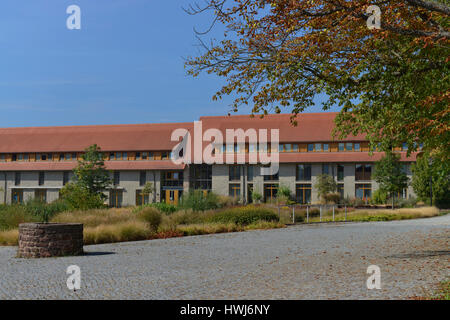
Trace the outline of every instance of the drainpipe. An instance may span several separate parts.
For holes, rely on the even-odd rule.
[[[153,201],[155,204],[156,200],[156,183],[155,172],[154,170],[152,171],[153,175]]]
[[[4,203],[6,206],[7,196],[7,179],[6,172],[2,172],[4,176]]]

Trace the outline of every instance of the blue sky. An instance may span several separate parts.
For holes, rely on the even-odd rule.
[[[192,16],[186,14],[182,9],[195,0],[1,0],[0,8],[0,127],[140,123],[193,121],[204,115],[226,115],[230,108],[231,96],[219,101],[212,101],[211,96],[225,81],[213,75],[205,75],[195,78],[186,75],[183,58],[198,53],[193,28],[204,29],[211,20],[211,16],[207,14]],[[66,26],[66,8],[73,4],[81,6],[81,30],[68,30]],[[222,30],[218,27],[210,36],[220,36]],[[321,110],[319,106],[308,110],[313,113]],[[249,107],[240,111],[245,114],[251,111]]]

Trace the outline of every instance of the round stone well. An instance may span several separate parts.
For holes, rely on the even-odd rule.
[[[83,254],[83,224],[78,224],[72,223],[68,224],[64,223],[23,223],[19,225],[19,242],[18,257],[31,258],[52,257],[78,255]]]

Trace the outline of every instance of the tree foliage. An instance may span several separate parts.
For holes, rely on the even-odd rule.
[[[448,161],[443,162],[435,159],[433,160],[431,166],[429,162],[431,158],[429,154],[424,154],[418,158],[417,161],[412,167],[413,175],[411,184],[418,198],[421,200],[429,203],[430,197],[430,178],[432,178],[432,183],[433,203],[440,207],[450,207],[450,165]]]
[[[82,159],[78,161],[78,165],[74,170],[75,180],[75,184],[81,188],[87,190],[88,193],[98,196],[105,201],[106,197],[103,192],[106,190],[111,183],[111,179],[108,172],[105,167],[102,153],[100,148],[95,144],[86,149],[84,154],[82,155]]]
[[[317,190],[318,194],[323,200],[328,201],[328,195],[334,193],[337,189],[337,184],[333,177],[330,175],[326,174],[322,174],[317,177],[317,179],[316,183],[314,186]],[[331,197],[334,199],[334,196]]]
[[[375,163],[374,171],[372,176],[375,181],[379,184],[379,189],[391,194],[392,197],[395,194],[403,191],[403,189],[407,188],[409,180],[401,162],[399,160],[400,156],[391,152],[387,152],[383,158],[379,161]]]
[[[450,141],[449,72],[449,21],[450,7],[446,1],[416,0],[391,0],[383,1],[361,0],[295,0],[206,0],[206,6],[192,6],[186,10],[190,15],[210,11],[214,14],[213,24],[223,24],[225,28],[224,38],[217,42],[207,42],[199,35],[200,43],[205,52],[196,57],[189,57],[186,63],[189,74],[196,76],[202,72],[213,73],[227,79],[226,83],[212,98],[217,99],[230,94],[237,95],[232,106],[234,112],[244,104],[252,104],[252,113],[265,115],[270,111],[281,112],[282,107],[293,113],[292,122],[296,124],[296,115],[311,106],[317,93],[326,93],[329,98],[322,106],[325,111],[333,105],[340,105],[342,109],[336,120],[336,135],[341,137],[351,134],[366,133],[373,149],[379,142],[384,151],[407,142],[409,152],[417,150],[417,142],[423,142],[426,150],[439,150],[442,158],[448,158]],[[366,22],[370,15],[365,12],[370,5],[377,5],[381,10],[381,29],[368,29]]]

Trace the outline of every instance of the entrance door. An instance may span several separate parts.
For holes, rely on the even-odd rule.
[[[177,205],[179,200],[179,190],[166,190],[165,199],[166,199],[166,203],[171,204]]]
[[[23,190],[15,189],[16,190],[12,190],[12,203],[22,203],[23,201]]]

